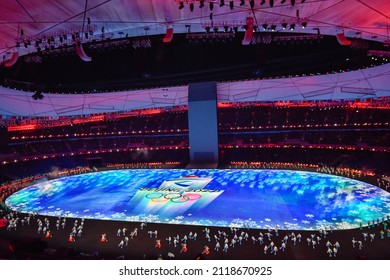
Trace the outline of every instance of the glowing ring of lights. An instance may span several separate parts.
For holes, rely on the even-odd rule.
[[[190,200],[197,200],[201,198],[202,197],[201,194],[188,193],[184,195],[190,198],[188,199]]]
[[[150,194],[146,194],[148,195],[144,196],[154,202],[164,202],[167,200],[157,200],[160,198],[164,197],[164,194],[162,193],[154,193]]]
[[[146,194],[148,195],[144,196],[154,202],[165,202],[169,201],[175,203],[183,203],[200,199],[202,196],[199,194],[190,194],[170,193],[165,194],[163,193],[154,193],[150,194]]]
[[[169,194],[165,194],[164,197],[165,199],[169,200],[174,203],[184,203],[190,200],[190,198],[186,195],[185,194],[183,195],[179,193],[167,193]],[[176,195],[176,197],[172,197],[171,194]]]
[[[181,197],[171,198],[170,199],[171,202],[176,203],[183,203],[189,201],[194,201],[200,199],[202,196],[199,194],[187,194],[181,195],[180,193]],[[184,201],[180,199],[185,199]]]

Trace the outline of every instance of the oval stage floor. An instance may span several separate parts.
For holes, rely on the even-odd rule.
[[[275,227],[300,230],[315,230],[323,227],[335,229],[349,229],[356,228],[362,223],[390,215],[390,194],[375,186],[359,181],[332,175],[310,172],[286,170],[220,169],[129,169],[82,174],[43,182],[24,189],[7,198],[6,203],[13,210],[23,212],[35,212],[42,215],[55,216],[65,216],[78,218],[166,223],[211,226],[227,226],[266,229]]]

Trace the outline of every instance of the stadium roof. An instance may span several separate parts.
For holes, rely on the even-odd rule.
[[[41,89],[44,99],[31,99],[33,86],[25,92],[12,89],[12,83],[0,88],[0,114],[8,116],[49,116],[78,115],[156,107],[183,105],[187,103],[187,84],[197,80],[189,80],[199,76],[199,81],[207,79],[221,81],[218,85],[219,101],[235,102],[285,100],[315,100],[372,98],[390,96],[388,82],[390,73],[389,64],[365,69],[358,62],[367,59],[368,45],[351,47],[342,45],[349,41],[360,42],[364,39],[381,45],[381,51],[388,54],[390,2],[381,0],[273,0],[259,1],[139,0],[22,0],[10,1],[0,0],[0,64],[9,61],[15,52],[19,54],[19,61],[22,65],[11,67],[9,72],[0,72],[6,80],[9,73],[10,80],[39,86],[39,81],[46,86],[49,80],[57,86],[68,82],[59,78],[66,77],[72,84],[78,76],[82,82],[88,73],[96,79],[90,82],[102,81],[110,87],[117,83],[112,78],[122,74],[133,79],[134,88],[159,87],[154,89],[143,89],[132,91],[120,89],[115,93],[105,93],[97,87],[96,94],[49,94],[45,87]],[[240,33],[235,43],[242,47],[241,43],[248,17],[253,19],[258,33],[297,36],[295,34],[330,35],[341,49],[336,49],[324,39],[319,45],[304,47],[321,50],[314,55],[304,53],[292,60],[290,54],[304,48],[298,45],[281,48],[271,45],[267,53],[264,46],[249,48],[229,56],[229,46],[222,50],[225,43],[213,44],[206,49],[194,46],[190,64],[177,54],[184,44],[176,44],[187,34],[205,33],[206,27],[218,27],[221,34],[225,26],[232,28],[236,27]],[[99,60],[99,54],[95,49],[94,62],[85,62],[77,58],[62,57],[44,65],[20,59],[21,55],[37,53],[37,41],[43,49],[43,44],[60,44],[60,40],[73,40],[72,36],[78,32],[88,52],[94,51],[88,44],[103,37],[112,39],[145,38],[157,35],[160,43],[152,52],[140,52],[145,57],[138,59],[139,53],[133,50],[131,64],[124,54],[130,50],[122,50],[113,61],[113,55]],[[346,63],[345,67],[355,71],[322,75],[312,70],[322,66],[328,72],[328,62],[333,59],[333,64]],[[290,69],[292,73],[271,79],[261,75],[263,71],[272,74]],[[173,44],[165,44],[160,40],[173,28]],[[205,61],[217,60],[221,64],[206,65],[197,58],[208,52]],[[363,49],[355,55],[354,62],[349,59],[351,53],[345,53],[346,49]],[[166,82],[162,82],[164,73],[169,71],[167,65],[176,65],[175,72],[166,76]],[[224,75],[220,80],[218,74],[228,72],[237,76],[242,69],[243,75],[232,78]],[[154,77],[149,68],[160,66]],[[217,59],[212,56],[219,51],[226,51]],[[230,68],[225,62],[234,63],[240,61]],[[106,72],[100,74],[95,71],[105,68]],[[36,80],[22,79],[31,75]],[[98,63],[102,60],[106,63],[104,68]],[[250,79],[246,81],[230,81],[228,80]],[[164,64],[156,65],[166,57]],[[293,32],[288,29],[295,24]],[[247,78],[248,69],[252,76]],[[150,55],[155,59],[147,61]],[[169,45],[169,49],[160,46]],[[169,60],[176,56],[176,61]],[[243,69],[247,63],[250,67]],[[192,69],[185,73],[187,67]],[[205,6],[200,8],[201,1]],[[273,24],[276,30],[272,33]],[[254,53],[257,59],[252,59]]]
[[[373,99],[390,96],[390,89],[388,85],[390,78],[390,64],[384,65],[362,70],[334,74],[280,79],[263,79],[235,82],[217,83],[218,102],[251,102],[320,100],[353,100],[369,98]],[[179,106],[188,104],[188,87],[183,85],[178,87],[148,89],[132,91],[122,91],[111,93],[79,94],[49,94],[43,93],[43,99],[34,100],[31,93],[0,87],[0,115],[9,116],[49,116],[55,118],[62,116],[84,115],[107,112],[130,111],[136,109]]]
[[[204,32],[204,27],[213,21],[213,25],[243,26],[247,17],[251,15],[254,19],[254,24],[260,27],[264,24],[275,25],[280,31],[282,23],[296,24],[295,32],[316,33],[331,35],[342,33],[348,38],[360,38],[384,42],[389,39],[389,28],[390,2],[381,0],[301,0],[231,1],[227,0],[223,1],[205,0],[204,8],[199,8],[200,0],[90,0],[18,0],[14,1],[2,0],[0,4],[1,17],[0,24],[0,54],[14,50],[17,42],[28,38],[33,39],[45,35],[49,37],[78,30],[86,30],[88,24],[93,30],[95,35],[103,33],[113,33],[117,36],[140,36],[166,33],[167,27],[173,27],[175,33],[186,33],[189,27],[192,32]],[[303,22],[308,23],[305,29],[300,28]],[[190,3],[194,3],[194,10],[190,10]],[[183,8],[179,10],[180,2],[183,2]],[[214,4],[211,11],[210,1]],[[230,9],[230,2],[235,6]],[[253,10],[250,3],[254,3]],[[222,1],[225,5],[220,7]]]

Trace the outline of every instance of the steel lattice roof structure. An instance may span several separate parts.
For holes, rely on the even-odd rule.
[[[90,36],[100,36],[109,34],[114,38],[143,36],[159,34],[164,35],[169,28],[173,29],[173,40],[176,33],[197,32],[204,32],[206,26],[237,26],[242,29],[248,17],[253,17],[256,27],[275,25],[278,33],[288,33],[289,29],[283,30],[283,23],[295,24],[294,33],[333,35],[341,34],[344,39],[355,38],[376,41],[386,45],[389,41],[389,30],[390,2],[381,0],[330,0],[264,1],[244,1],[244,5],[240,5],[241,1],[223,1],[225,5],[221,6],[221,1],[205,0],[201,9],[199,0],[87,0],[83,1],[73,0],[20,0],[12,1],[0,0],[0,51],[3,61],[9,59],[14,52],[18,52],[20,56],[37,51],[33,43],[24,48],[23,43],[27,40],[33,41],[44,38],[57,37],[77,32],[92,31]],[[218,100],[224,102],[264,101],[283,100],[313,100],[375,98],[389,95],[390,66],[386,64],[381,66],[342,73],[301,77],[225,82],[218,83]],[[43,93],[45,98],[41,100],[32,100],[31,93],[3,87],[0,89],[0,114],[10,116],[49,116],[80,115],[104,112],[111,112],[144,108],[187,105],[188,86],[88,94],[55,94]]]

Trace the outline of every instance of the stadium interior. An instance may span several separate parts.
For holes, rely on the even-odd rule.
[[[390,41],[389,26],[390,5],[378,0],[305,0],[230,1],[204,0],[147,0],[23,1],[0,1],[2,16],[0,23],[0,259],[299,259],[390,259],[390,215]],[[124,220],[104,217],[100,219],[63,212],[51,215],[40,213],[43,206],[34,211],[23,210],[23,201],[14,209],[11,197],[58,180],[108,171],[139,170],[193,170],[284,170],[320,173],[365,182],[381,191],[380,204],[348,211],[362,219],[355,219],[353,228],[339,226],[314,226],[308,230],[280,225],[252,226],[248,221],[205,227],[203,223],[159,222],[147,217]],[[369,220],[363,219],[370,210],[381,214]],[[203,85],[213,84],[210,93]],[[259,207],[253,211],[273,211]],[[230,212],[236,212],[233,199]],[[288,209],[288,198],[281,204]],[[125,247],[118,245],[128,237]],[[81,222],[85,227],[78,237]],[[110,191],[104,194],[110,202]]]

